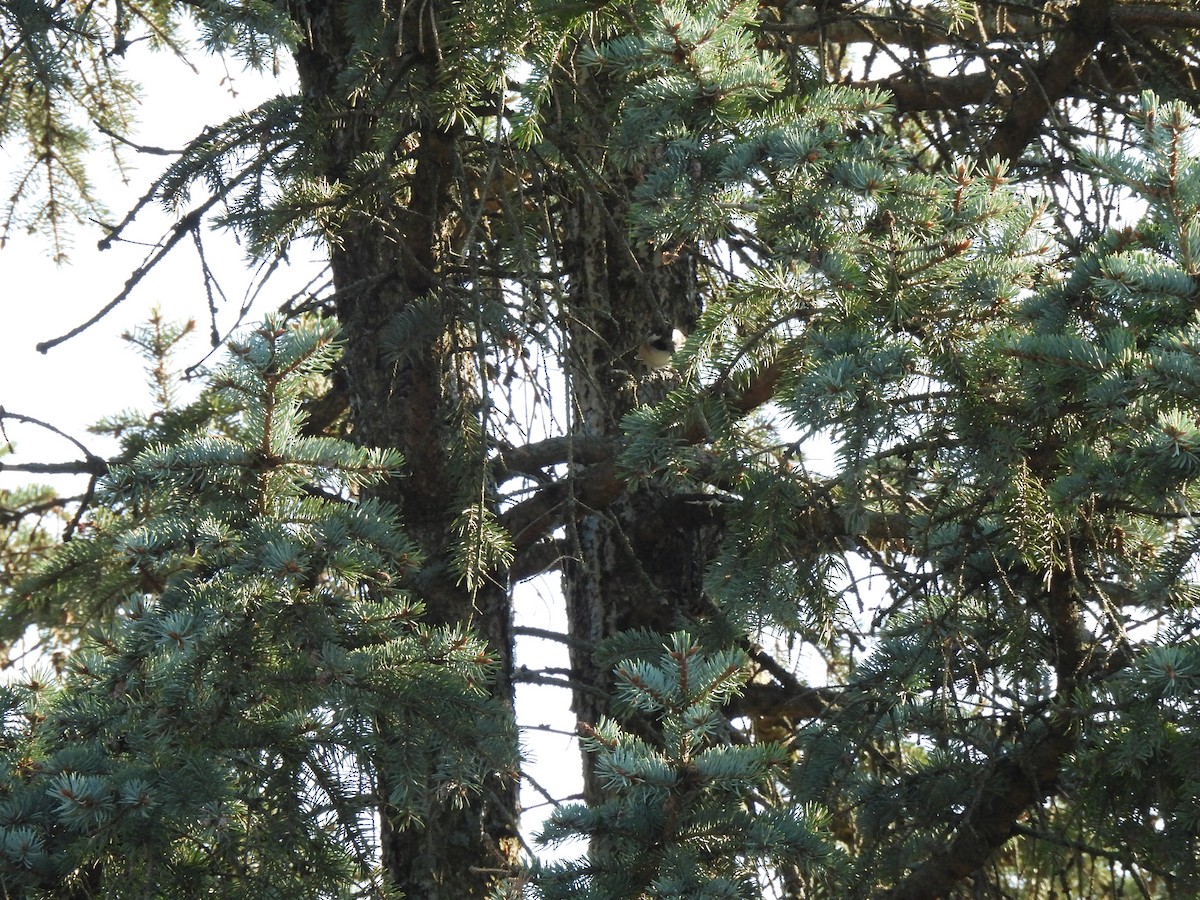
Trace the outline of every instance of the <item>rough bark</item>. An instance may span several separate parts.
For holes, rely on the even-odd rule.
[[[561,84],[557,95],[555,140],[571,151],[564,195],[560,265],[566,277],[566,323],[569,339],[567,366],[573,418],[573,438],[582,447],[593,447],[618,438],[622,417],[641,404],[661,399],[671,382],[669,370],[651,371],[636,355],[647,338],[677,328],[686,333],[700,313],[700,288],[694,257],[684,251],[666,266],[653,248],[631,236],[628,209],[634,177],[611,166],[598,149],[607,145],[604,83],[577,69],[574,82]],[[593,724],[609,711],[610,672],[595,656],[596,645],[620,631],[642,627],[665,633],[683,624],[701,608],[702,574],[720,538],[719,517],[702,503],[692,503],[654,485],[608,492],[600,490],[601,482],[584,479],[569,484],[560,506],[567,533],[563,578],[571,640],[572,677],[580,687],[573,694],[573,710],[579,722]],[[584,759],[585,797],[595,801],[601,794]]]
[[[293,12],[308,40],[295,53],[308,113],[324,138],[322,170],[331,183],[346,182],[374,215],[351,213],[330,253],[337,312],[345,342],[344,367],[353,437],[364,445],[399,448],[405,459],[405,474],[378,492],[399,508],[406,532],[417,542],[428,560],[414,587],[427,605],[426,620],[436,625],[472,622],[500,657],[494,695],[511,709],[511,620],[506,594],[498,588],[471,594],[452,576],[447,562],[457,513],[453,493],[452,450],[462,438],[461,417],[475,411],[474,367],[453,310],[437,311],[441,318],[393,360],[380,345],[380,335],[396,314],[431,296],[448,265],[446,238],[451,229],[458,135],[420,116],[417,97],[406,152],[414,170],[406,197],[385,183],[372,195],[373,184],[352,169],[356,158],[377,148],[372,141],[373,109],[355,108],[338,85],[347,68],[350,42],[333,0],[299,0]],[[398,827],[387,800],[393,773],[379,772],[382,863],[394,888],[421,900],[462,900],[485,897],[516,865],[516,780],[502,776],[462,807],[434,803],[421,826]],[[433,4],[405,5],[394,11],[389,27],[396,28],[396,85],[434,84],[442,62],[432,30],[442,12]]]

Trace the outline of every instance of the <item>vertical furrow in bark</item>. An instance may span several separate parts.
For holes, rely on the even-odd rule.
[[[345,220],[330,251],[355,440],[365,445],[398,448],[405,457],[405,474],[377,492],[400,509],[405,529],[425,553],[426,563],[413,587],[427,606],[426,620],[436,625],[471,624],[489,641],[498,661],[494,696],[511,711],[511,612],[506,590],[492,586],[472,595],[454,577],[449,562],[454,543],[457,489],[465,476],[453,468],[464,417],[479,414],[474,358],[465,351],[463,312],[437,300],[429,304],[439,322],[397,352],[381,347],[380,336],[396,314],[434,298],[444,281],[459,136],[437,124],[424,106],[428,96],[415,96],[404,112],[412,122],[407,138],[379,165],[413,168],[406,185],[354,165],[365,154],[379,151],[374,130],[380,113],[365,103],[357,108],[344,87],[352,43],[336,0],[308,0],[294,5],[294,14],[307,40],[295,54],[309,117],[325,139],[319,175],[351,192]],[[425,900],[468,900],[486,897],[517,863],[517,784],[508,772],[501,772],[463,806],[432,800],[421,823],[400,828],[387,798],[402,774],[379,771],[383,865],[391,883],[409,897]],[[396,30],[395,91],[436,84],[443,61],[429,30],[443,13],[433,2],[399,5],[380,25]],[[381,740],[387,742],[388,722],[380,721]]]
[[[633,237],[628,214],[633,177],[609,165],[603,151],[609,135],[592,131],[611,119],[598,113],[606,104],[605,85],[573,68],[577,80],[558,91],[554,140],[567,149],[569,168],[563,206],[561,259],[566,278],[565,316],[574,432],[588,437],[620,435],[622,418],[639,405],[661,399],[674,376],[649,370],[637,357],[638,347],[651,336],[676,327],[686,332],[698,318],[700,289],[693,257],[685,253],[669,266],[660,265],[648,244]],[[665,633],[685,623],[701,609],[703,563],[712,557],[721,531],[712,517],[672,496],[668,490],[654,485],[635,488],[602,510],[576,509],[568,535],[570,546],[563,576],[572,646],[572,673],[581,686],[573,694],[573,709],[578,721],[593,724],[609,711],[610,672],[593,655],[598,643],[626,629],[645,628]],[[585,796],[594,802],[602,796],[588,760],[584,762]]]

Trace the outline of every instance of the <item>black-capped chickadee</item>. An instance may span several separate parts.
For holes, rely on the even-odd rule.
[[[684,334],[678,329],[673,329],[669,334],[664,332],[651,337],[638,348],[637,357],[649,368],[653,370],[669,366],[673,356],[683,345],[686,339]]]

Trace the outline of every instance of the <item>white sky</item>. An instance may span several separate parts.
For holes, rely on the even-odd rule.
[[[187,365],[200,359],[208,349],[207,303],[195,250],[184,240],[139,286],[123,304],[83,334],[40,355],[35,344],[62,335],[91,317],[113,299],[171,221],[155,207],[148,207],[126,236],[148,246],[119,244],[102,254],[95,246],[104,233],[91,223],[74,229],[68,265],[55,265],[47,238],[16,231],[0,254],[0,307],[5,325],[0,330],[0,404],[7,410],[48,421],[102,453],[109,448],[83,429],[101,416],[150,405],[141,357],[118,335],[146,321],[152,308],[158,305],[169,319],[197,319],[198,335],[179,362]],[[153,54],[137,43],[127,53],[131,69],[146,88],[139,115],[140,130],[133,138],[144,145],[181,148],[202,126],[258,104],[277,90],[270,78],[241,71],[231,80],[220,62],[197,53],[198,75],[171,54]],[[119,220],[170,159],[162,156],[140,156],[131,152],[125,157],[132,168],[132,183],[124,185],[108,153],[95,153],[94,183],[113,220]],[[212,234],[206,239],[209,261],[227,275],[223,286],[231,301],[217,321],[226,329],[232,324],[248,281],[239,251],[228,236]],[[19,451],[8,462],[73,460],[81,456],[76,448],[42,429],[8,423],[5,429]],[[16,145],[0,148],[0,180],[7,186],[26,148]],[[270,293],[252,321],[283,296],[283,279],[277,293]],[[0,474],[0,486],[14,483],[18,473]]]

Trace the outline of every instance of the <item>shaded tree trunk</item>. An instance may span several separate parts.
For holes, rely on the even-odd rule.
[[[472,593],[459,584],[449,565],[463,474],[453,463],[464,439],[463,418],[480,415],[475,362],[464,337],[463,311],[435,298],[443,281],[451,231],[460,136],[417,114],[401,147],[380,166],[402,162],[413,169],[407,197],[388,192],[388,179],[374,181],[354,166],[366,153],[378,151],[374,132],[379,112],[344,97],[338,82],[349,66],[350,41],[333,0],[299,0],[293,11],[309,40],[295,52],[309,117],[324,139],[323,176],[356,192],[355,202],[375,212],[371,217],[357,212],[339,230],[339,243],[330,249],[338,317],[345,342],[344,360],[354,439],[363,445],[396,448],[405,456],[405,473],[376,492],[399,509],[405,530],[426,556],[413,588],[427,606],[426,621],[436,625],[471,623],[499,656],[493,694],[512,713],[511,612],[506,591],[495,586]],[[400,828],[388,806],[391,773],[377,772],[381,806],[382,862],[391,884],[410,897],[425,900],[463,900],[486,897],[517,865],[517,782],[508,772],[498,774],[481,795],[460,806],[434,802],[420,825]],[[413,90],[436,82],[442,61],[432,33],[438,11],[428,4],[406,5],[380,26],[396,29],[395,83]],[[399,354],[381,345],[381,335],[396,315],[424,302],[432,318]]]
[[[701,287],[692,247],[667,256],[631,234],[628,216],[635,175],[613,168],[598,149],[608,146],[608,135],[599,130],[614,117],[605,113],[605,84],[579,68],[574,83],[561,85],[557,95],[557,132],[551,137],[566,149],[572,186],[564,190],[560,256],[566,283],[565,318],[569,347],[566,361],[575,436],[590,438],[620,436],[622,418],[636,407],[662,399],[676,381],[670,369],[653,370],[637,356],[646,339],[692,328],[701,310]],[[721,529],[714,507],[675,496],[667,488],[651,485],[631,488],[603,509],[588,509],[579,497],[573,515],[568,515],[568,545],[563,580],[572,644],[573,710],[579,722],[590,726],[609,713],[611,677],[608,664],[595,656],[597,644],[622,631],[642,628],[667,634],[702,612],[702,575],[719,542]],[[592,803],[602,796],[588,759],[584,760],[585,797]]]

